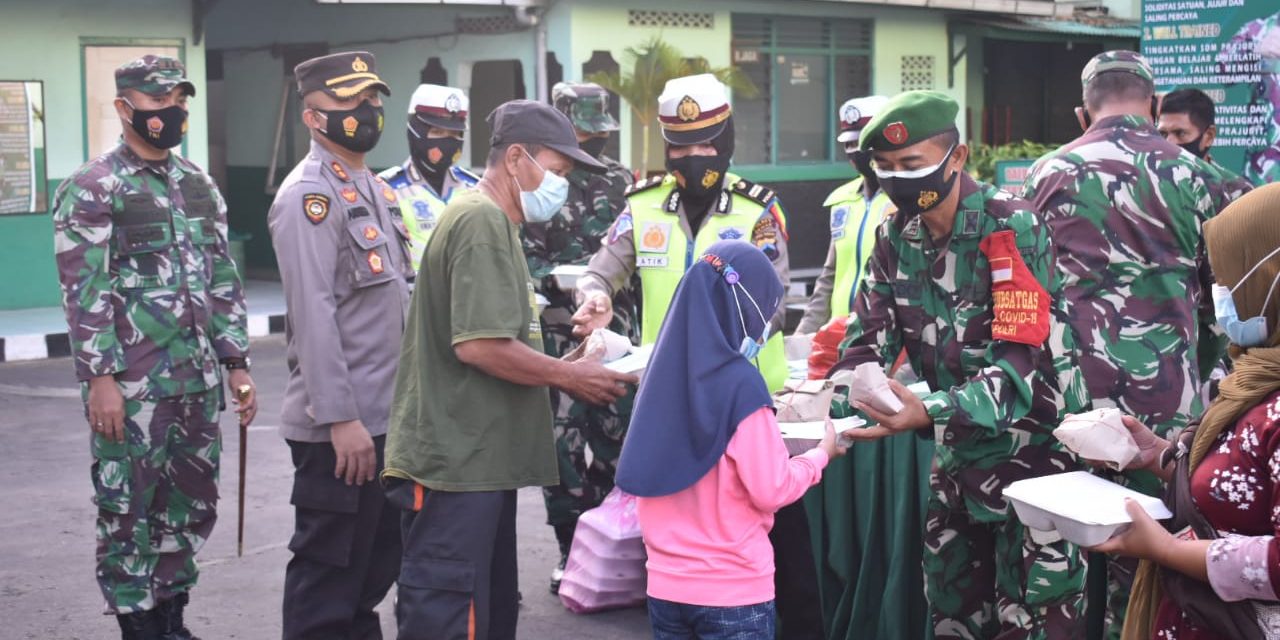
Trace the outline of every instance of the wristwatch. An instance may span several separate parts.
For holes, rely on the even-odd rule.
[[[251,365],[250,357],[246,356],[244,357],[237,357],[225,358],[221,361],[227,370],[234,370],[238,369],[249,370]]]

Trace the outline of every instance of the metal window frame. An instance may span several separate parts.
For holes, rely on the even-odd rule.
[[[827,75],[826,100],[829,105],[834,105],[837,93],[835,72],[837,56],[865,56],[868,62],[869,75],[868,80],[869,86],[874,87],[874,56],[876,25],[876,18],[839,18],[835,19],[815,18],[829,23],[840,22],[866,22],[870,30],[867,48],[840,47],[834,29],[826,47],[787,47],[778,45],[778,27],[775,21],[779,19],[789,19],[794,17],[771,14],[735,13],[731,15],[731,35],[733,30],[732,20],[739,16],[746,18],[760,18],[768,21],[768,44],[759,47],[760,54],[768,58],[770,87],[767,99],[776,106],[780,88],[775,75],[776,55],[811,55],[823,57],[826,61]],[[828,159],[813,161],[778,161],[778,109],[771,108],[769,114],[769,144],[768,163],[736,166],[735,171],[800,179],[804,177],[791,170],[822,169],[822,175],[847,173],[847,164],[840,159],[842,154],[833,134],[836,128],[834,108],[828,109],[825,124],[825,131],[828,142]]]

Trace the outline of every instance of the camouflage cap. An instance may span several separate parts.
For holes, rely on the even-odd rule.
[[[117,93],[130,88],[148,95],[168,94],[174,87],[183,87],[185,95],[194,96],[196,92],[194,85],[186,77],[184,65],[178,60],[171,57],[148,54],[126,63],[115,70],[115,80]]]
[[[619,130],[619,124],[609,112],[609,94],[603,87],[594,83],[571,83],[561,82],[554,85],[552,92],[552,102],[554,107],[566,115],[578,130],[592,134]]]
[[[889,100],[861,131],[859,147],[863,150],[896,150],[908,147],[939,134],[956,129],[956,117],[959,111],[959,104],[943,92],[918,90],[901,93]]]
[[[1095,56],[1087,63],[1082,72],[1081,77],[1082,85],[1086,86],[1100,73],[1111,71],[1125,71],[1138,76],[1148,81],[1154,81],[1154,76],[1152,68],[1146,58],[1137,52],[1126,50],[1114,50],[1104,52]]]

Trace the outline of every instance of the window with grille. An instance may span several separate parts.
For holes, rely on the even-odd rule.
[[[734,161],[739,164],[786,164],[825,163],[844,156],[835,141],[837,105],[850,98],[869,95],[871,86],[873,24],[871,20],[839,20],[734,14],[732,18],[733,63],[760,91],[754,99],[735,94],[734,104],[737,145]]]
[[[628,26],[640,26],[709,29],[714,29],[714,14],[709,12],[686,12],[643,10],[628,10]]]
[[[922,90],[930,90],[934,88],[934,69],[935,57],[923,55],[903,55],[901,63],[901,91]]]

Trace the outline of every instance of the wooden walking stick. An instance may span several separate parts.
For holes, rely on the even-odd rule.
[[[237,547],[237,556],[242,558],[244,543],[244,518],[247,458],[247,442],[248,426],[241,418],[239,426],[239,467],[238,500]],[[249,398],[252,388],[247,385],[243,385],[237,388],[236,393],[239,403],[243,405]]]

